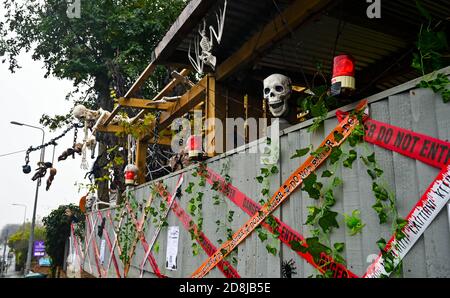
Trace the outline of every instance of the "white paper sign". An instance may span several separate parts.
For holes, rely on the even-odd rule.
[[[100,254],[100,258],[101,264],[104,264],[105,250],[106,241],[104,239],[101,241]]]
[[[177,269],[177,255],[178,251],[179,233],[179,227],[177,226],[172,226],[168,228],[167,246],[166,259],[166,269],[174,271],[178,270]]]

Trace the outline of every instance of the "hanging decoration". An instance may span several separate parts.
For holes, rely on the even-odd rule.
[[[217,41],[217,44],[220,45],[223,33],[224,27],[227,4],[227,0],[225,0],[223,11],[221,8],[216,15],[217,25],[217,32],[213,26],[209,26],[209,37],[206,29],[207,26],[205,18],[203,21],[203,27],[198,30],[199,36],[194,37],[194,43],[195,59],[191,55],[191,44],[189,45],[188,56],[189,60],[196,71],[199,75],[203,75],[204,71],[204,65],[208,65],[211,69],[215,70],[217,59],[213,54],[214,41]]]
[[[288,101],[290,98],[292,91],[292,83],[290,78],[284,75],[280,74],[272,74],[263,81],[264,87],[264,98],[267,102],[269,106],[270,111],[274,117],[281,117],[287,114],[288,110],[289,110]]]
[[[66,160],[69,156],[72,156],[73,160],[75,157],[75,153],[81,155],[82,151],[83,144],[79,143],[77,143],[78,135],[78,128],[81,128],[81,126],[75,126],[74,129],[74,133],[73,144],[71,148],[69,148],[65,151],[58,157],[58,161]]]
[[[84,133],[84,137],[82,151],[82,159],[81,163],[80,168],[87,171],[88,169],[89,171],[89,164],[88,164],[86,156],[87,152],[87,144],[89,136],[88,135],[88,122],[85,118]]]
[[[128,163],[124,170],[125,178],[125,185],[128,186],[133,186],[137,184],[137,175],[139,170],[135,163],[136,142],[135,141],[131,134],[129,135],[128,136]]]
[[[355,62],[354,58],[350,55],[339,55],[334,58],[333,73],[332,77],[331,94],[333,96],[344,96],[349,97],[354,93],[355,89]]]
[[[201,160],[203,156],[202,137],[203,136],[196,135],[192,135],[188,138],[187,143],[187,148],[189,159],[195,161]]]
[[[32,181],[36,181],[38,179],[42,179],[46,174],[48,169],[53,167],[52,163],[48,162],[38,162],[38,167],[36,170],[36,172],[32,178]]]
[[[46,182],[46,190],[47,192],[50,188],[50,186],[51,186],[55,176],[56,176],[57,172],[56,168],[53,167],[53,165],[50,169],[50,174]],[[52,165],[54,164],[54,160],[56,147],[57,145],[55,141],[53,148],[52,161]]]

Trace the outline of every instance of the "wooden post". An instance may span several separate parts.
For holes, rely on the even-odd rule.
[[[148,142],[143,139],[139,139],[136,143],[136,165],[139,169],[137,179],[138,184],[140,185],[146,182],[146,173],[147,169],[146,164],[147,152]]]
[[[225,129],[226,113],[227,109],[226,104],[226,100],[219,94],[220,87],[216,82],[214,75],[208,75],[206,98],[206,116],[207,124],[205,128],[206,147],[204,148],[206,153],[210,158],[225,151],[226,146],[225,141],[226,140],[224,130]],[[220,121],[221,127],[217,127],[214,118]]]

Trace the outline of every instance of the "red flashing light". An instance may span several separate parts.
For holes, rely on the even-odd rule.
[[[347,76],[354,77],[355,73],[355,61],[353,57],[349,55],[339,55],[334,58],[333,74],[333,78],[334,78],[342,76]]]

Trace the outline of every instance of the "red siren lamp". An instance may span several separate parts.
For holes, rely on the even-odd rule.
[[[136,184],[136,178],[138,171],[138,167],[133,164],[128,164],[125,168],[125,182],[126,186],[132,186]]]
[[[331,93],[333,95],[345,95],[349,96],[354,92],[355,88],[355,59],[350,55],[344,55],[335,56],[334,60],[333,71]]]
[[[188,138],[187,143],[187,149],[189,156],[190,159],[197,159],[201,157],[202,155],[202,137],[197,135],[192,135]]]

